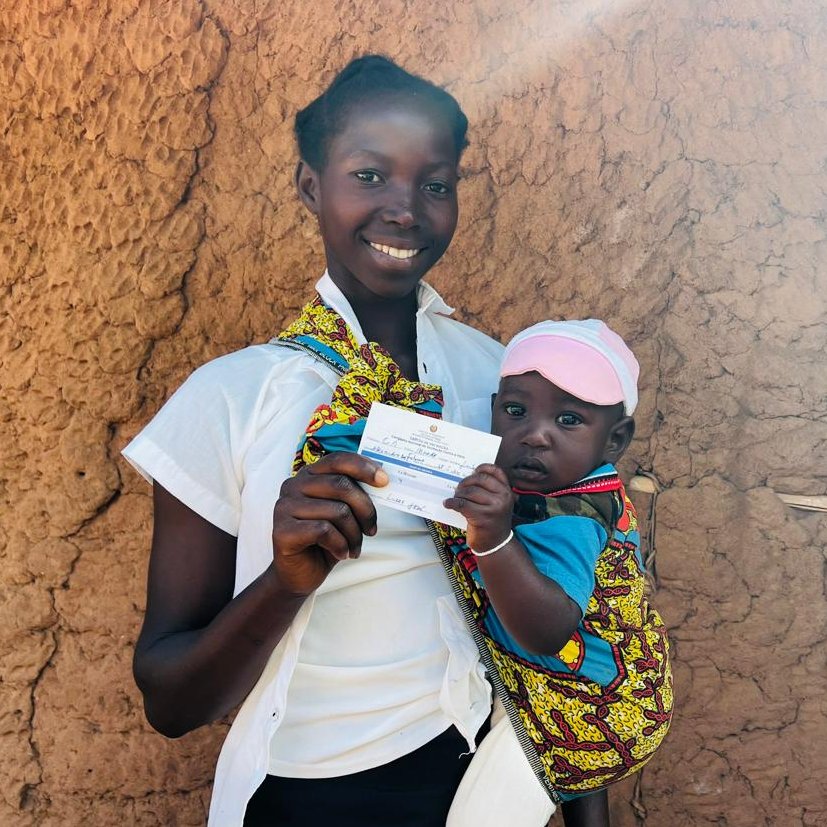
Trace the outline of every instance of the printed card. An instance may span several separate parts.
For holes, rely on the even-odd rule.
[[[391,480],[386,487],[363,486],[375,503],[465,529],[466,519],[458,512],[444,508],[443,501],[452,496],[458,483],[482,463],[493,463],[499,449],[500,437],[380,403],[372,404],[358,452],[380,463]]]

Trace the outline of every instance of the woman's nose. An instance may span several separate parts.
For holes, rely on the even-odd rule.
[[[416,198],[416,194],[406,187],[399,187],[392,192],[388,202],[384,208],[382,216],[386,222],[396,224],[405,230],[418,226],[419,222]]]

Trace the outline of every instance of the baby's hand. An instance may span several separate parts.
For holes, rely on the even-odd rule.
[[[511,490],[506,474],[498,467],[492,464],[484,464],[477,467],[473,473],[459,483],[453,497],[444,501],[444,506],[462,514],[468,520],[467,537],[468,545],[474,550],[483,552],[493,548],[506,539],[511,529],[512,514],[515,497]]]

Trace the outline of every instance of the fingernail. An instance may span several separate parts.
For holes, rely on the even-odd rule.
[[[378,468],[375,473],[374,480],[378,485],[382,486],[386,485],[389,481],[389,477],[387,473],[382,468]]]

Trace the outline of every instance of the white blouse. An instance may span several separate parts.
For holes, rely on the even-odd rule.
[[[270,658],[260,678],[238,711],[219,756],[210,810],[209,827],[240,827],[248,801],[267,773],[296,777],[338,776],[385,764],[422,746],[453,723],[473,747],[473,739],[490,709],[490,693],[474,646],[422,519],[379,507],[377,535],[364,538],[361,558],[339,563],[318,590],[305,603]],[[263,572],[272,560],[272,509],[281,484],[288,477],[297,443],[317,405],[328,402],[339,377],[327,366],[302,353],[270,344],[249,347],[211,362],[194,372],[123,453],[146,479],[155,480],[188,507],[237,539],[236,595]],[[423,282],[418,288],[417,341],[419,378],[443,386],[446,420],[488,431],[491,393],[495,390],[502,347],[490,338],[447,317],[452,311],[432,288]],[[344,318],[362,343],[366,339],[345,297],[326,273],[315,287],[324,300]]]

